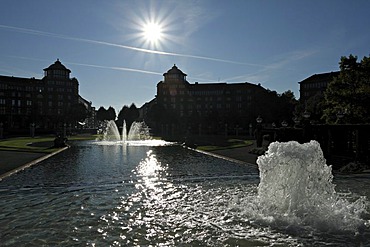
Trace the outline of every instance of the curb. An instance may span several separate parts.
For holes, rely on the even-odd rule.
[[[19,172],[36,164],[53,156],[63,151],[64,151],[70,147],[68,146],[66,146],[50,154],[48,154],[30,162],[26,164],[0,175],[0,181],[5,178]]]
[[[222,159],[236,163],[244,165],[248,165],[257,167],[257,165],[252,163],[247,162],[232,158],[217,154],[210,152],[199,150],[191,148],[188,149],[190,149],[197,152],[207,155]]]

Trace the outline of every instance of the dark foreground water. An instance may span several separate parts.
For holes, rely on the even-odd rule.
[[[260,214],[262,205],[255,203],[259,181],[259,173],[256,167],[238,164],[199,153],[177,146],[161,146],[156,143],[137,146],[107,143],[81,142],[73,145],[70,149],[35,166],[0,181],[0,246],[204,246],[370,246],[369,214],[361,215],[364,225],[352,231],[345,231],[306,224],[293,224],[291,220],[284,220],[284,215],[277,219]],[[354,201],[361,196],[370,196],[370,178],[364,175],[347,177],[343,176],[335,179],[336,189],[343,199]]]

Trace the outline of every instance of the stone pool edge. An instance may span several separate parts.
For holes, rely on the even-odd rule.
[[[0,181],[5,178],[21,171],[34,165],[51,157],[69,148],[69,146],[66,146],[54,152],[43,156],[25,164],[9,171],[4,173],[0,175]]]
[[[231,157],[229,157],[233,155],[219,154],[212,152],[204,151],[196,149],[188,148],[190,149],[200,153],[222,159],[230,161],[236,163],[244,165],[257,166],[257,164],[250,162],[241,160],[236,158]]]

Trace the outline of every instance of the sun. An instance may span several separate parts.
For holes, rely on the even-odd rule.
[[[176,38],[172,34],[176,29],[176,25],[172,20],[174,15],[172,11],[161,6],[154,5],[155,1],[153,1],[153,5],[146,6],[142,7],[138,7],[137,11],[132,11],[127,17],[129,21],[130,25],[130,29],[132,29],[132,33],[127,35],[129,39],[136,43],[135,45],[145,49],[157,50],[161,50]]]
[[[161,41],[163,37],[163,27],[159,24],[154,22],[150,22],[143,25],[142,34],[146,41],[152,44],[155,44]]]

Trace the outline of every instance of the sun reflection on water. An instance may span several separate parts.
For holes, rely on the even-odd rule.
[[[160,171],[163,171],[164,169],[161,164],[157,159],[155,155],[152,150],[149,150],[147,153],[147,158],[141,162],[140,163],[137,169],[139,174],[145,178],[152,177],[158,177]]]

